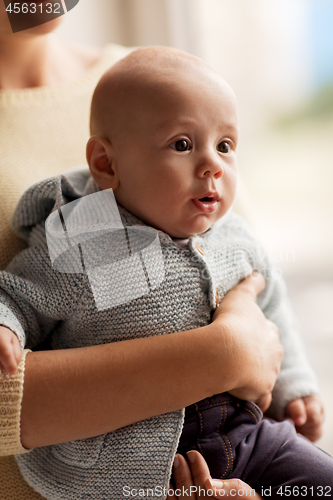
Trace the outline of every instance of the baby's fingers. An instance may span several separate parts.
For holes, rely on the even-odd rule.
[[[295,400],[290,403],[287,408],[286,416],[292,419],[295,423],[297,432],[298,432],[313,442],[317,441],[322,436],[322,426],[324,418],[324,412],[322,403],[320,397],[317,395],[313,395],[300,399]]]
[[[311,424],[318,425],[322,423],[324,419],[324,411],[323,404],[319,395],[311,395],[311,396],[305,397],[304,400],[305,407],[307,412],[308,420]]]
[[[307,414],[305,404],[302,398],[293,401],[287,406],[286,417],[291,419],[294,423],[297,426],[301,426],[305,424],[307,420]]]
[[[2,352],[0,356],[0,363],[2,371],[10,375],[14,375],[17,371],[18,363],[16,360],[15,353],[14,355],[13,349],[11,352],[9,349],[6,352]]]
[[[1,369],[6,373],[11,375],[16,373],[17,369],[21,356],[21,350],[19,342],[16,336],[10,330],[6,331],[3,329],[0,336],[0,361]]]
[[[22,354],[22,353],[21,345],[17,337],[15,336],[13,340],[14,352],[14,356],[16,361],[17,367],[20,362]]]
[[[304,398],[304,401],[307,413],[307,422],[303,429],[297,431],[300,432],[311,441],[314,442],[321,438],[323,432],[324,410],[323,405],[321,399],[318,395],[313,395]]]

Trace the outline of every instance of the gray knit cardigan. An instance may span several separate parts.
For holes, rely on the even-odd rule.
[[[181,248],[165,233],[158,231],[164,261],[165,277],[161,284],[149,293],[127,303],[104,310],[98,310],[87,276],[83,273],[65,273],[54,270],[51,264],[45,237],[45,221],[51,212],[67,203],[101,190],[91,178],[87,169],[45,180],[31,188],[23,195],[14,216],[14,229],[30,245],[14,259],[7,270],[0,273],[0,324],[8,326],[18,335],[22,344],[32,348],[52,333],[52,348],[59,349],[94,345],[140,337],[166,334],[204,326],[210,322],[212,310],[216,307],[217,292],[220,299],[234,286],[256,267],[266,278],[266,288],[258,298],[258,303],[267,317],[278,325],[285,352],[283,366],[274,390],[272,410],[277,418],[281,418],[287,402],[317,392],[315,378],[305,359],[300,343],[294,330],[282,282],[274,277],[270,263],[247,226],[241,218],[230,212],[203,235],[190,238],[188,248]],[[128,495],[131,488],[164,499],[163,488],[168,488],[173,459],[182,429],[184,410],[155,417],[97,437],[33,450],[16,458],[24,476],[31,486],[49,500],[122,499]],[[144,226],[143,222],[119,206],[122,223],[126,226]],[[105,276],[105,293],[111,293]]]

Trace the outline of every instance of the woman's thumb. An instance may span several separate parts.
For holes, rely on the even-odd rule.
[[[240,283],[237,286],[244,289],[252,294],[254,299],[255,299],[257,295],[261,293],[265,288],[266,285],[264,277],[256,271],[254,271],[246,278]]]

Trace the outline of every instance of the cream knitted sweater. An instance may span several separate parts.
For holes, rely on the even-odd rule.
[[[91,97],[98,80],[105,70],[121,58],[128,54],[129,49],[115,45],[109,45],[105,49],[99,61],[89,69],[81,79],[65,84],[52,87],[41,87],[21,90],[0,91],[0,190],[1,194],[0,213],[0,269],[3,269],[21,248],[22,244],[10,229],[10,221],[20,197],[29,186],[49,176],[58,174],[76,166],[86,164],[85,155],[85,148],[89,135],[89,118]]]
[[[4,268],[18,251],[23,248],[23,244],[10,229],[11,218],[20,196],[30,185],[37,181],[85,163],[85,145],[89,135],[89,116],[91,96],[98,80],[105,70],[121,58],[128,54],[129,49],[116,45],[108,45],[104,50],[100,60],[93,66],[78,80],[59,86],[7,91],[0,91],[0,190],[1,194],[0,211],[0,269]],[[24,451],[20,443],[20,406],[23,387],[24,363],[23,358],[17,376],[7,377],[0,372],[0,455],[5,454],[20,453]]]

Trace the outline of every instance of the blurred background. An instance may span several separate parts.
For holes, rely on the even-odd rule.
[[[233,87],[239,100],[241,133],[238,155],[240,171],[246,192],[247,216],[270,254],[276,268],[281,269],[288,283],[291,298],[298,317],[309,357],[317,373],[326,407],[325,433],[319,445],[333,455],[333,391],[332,387],[333,341],[333,151],[333,2],[328,0],[208,0],[80,0],[79,4],[66,15],[65,23],[57,31],[63,39],[101,46],[110,42],[133,46],[158,44],[177,47],[201,57],[217,70]]]

